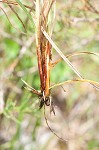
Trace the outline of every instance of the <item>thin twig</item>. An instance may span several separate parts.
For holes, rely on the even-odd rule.
[[[48,122],[48,120],[46,116],[45,107],[45,103],[44,106],[44,117],[47,125],[49,129],[56,137],[62,141],[66,142],[66,143],[70,140],[66,140],[61,137],[57,134],[55,132],[50,126]]]

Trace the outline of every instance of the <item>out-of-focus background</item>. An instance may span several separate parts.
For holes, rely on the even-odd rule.
[[[12,7],[9,6],[0,2],[0,115],[0,150],[72,150],[99,150],[99,92],[88,83],[74,83],[54,88],[51,92],[53,100],[55,104],[55,109],[56,115],[50,114],[49,109],[50,108],[46,108],[46,113],[50,127],[53,129],[56,134],[66,140],[68,141],[65,142],[56,137],[49,129],[46,124],[44,117],[44,109],[39,110],[39,99],[34,95],[25,89],[23,88],[24,84],[21,79],[21,78],[25,80],[29,85],[39,90],[40,86],[36,55],[35,34],[34,28],[32,24],[29,20],[26,14],[20,6],[11,5]],[[84,51],[91,52],[99,52],[99,1],[97,0],[90,0],[89,3],[84,3],[87,1],[81,0],[61,0],[63,1],[57,0],[56,5],[56,16],[54,24],[54,29],[52,38],[64,54],[66,55],[70,54],[74,52],[80,52]],[[73,65],[77,68],[84,78],[92,80],[99,82],[99,58],[93,55],[83,54],[85,55],[74,56],[69,58]],[[77,77],[67,64],[63,61],[60,61],[55,67],[51,69],[51,85],[71,79],[76,79]],[[53,62],[58,60],[57,59],[61,57],[52,49],[52,58]],[[31,6],[36,5],[30,1],[21,1],[25,4]],[[20,21],[12,10],[13,8],[22,20]],[[23,22],[27,28],[27,34],[23,27],[22,23]]]

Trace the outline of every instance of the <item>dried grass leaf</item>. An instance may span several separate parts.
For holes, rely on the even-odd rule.
[[[71,79],[73,80],[68,80],[54,85],[49,88],[52,89],[55,87],[61,86],[65,84],[77,82],[82,82],[89,83],[93,85],[97,86],[98,90],[99,88],[99,83],[95,81],[86,79]]]
[[[85,52],[76,52],[66,55],[67,59],[68,58],[79,55],[85,54],[92,55],[99,56],[99,53],[91,52],[83,51]],[[60,57],[57,61],[51,64],[51,67],[53,67],[57,64],[63,59],[61,58]]]

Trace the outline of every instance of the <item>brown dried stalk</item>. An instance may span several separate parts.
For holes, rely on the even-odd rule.
[[[33,93],[38,95],[40,99],[40,108],[44,107],[43,106],[43,105],[52,106],[49,108],[51,108],[50,110],[54,112],[52,113],[55,113],[53,105],[53,102],[51,101],[50,94],[50,89],[54,88],[53,87],[61,85],[67,83],[80,81],[81,82],[87,82],[94,86],[95,88],[99,89],[99,84],[96,83],[96,82],[85,79],[84,79],[78,71],[71,63],[68,59],[67,57],[70,57],[75,55],[84,54],[91,54],[98,55],[99,57],[99,54],[86,52],[75,53],[70,55],[66,57],[55,44],[50,37],[48,31],[48,27],[47,22],[49,11],[54,1],[52,0],[51,3],[46,2],[45,0],[41,6],[40,0],[37,0],[35,4],[36,6],[36,19],[35,23],[36,27],[36,37],[37,53],[38,63],[38,67],[40,78],[40,89],[41,91],[39,92],[35,90],[31,87],[27,85],[28,86],[28,90],[32,91]],[[73,80],[67,81],[66,82],[57,84],[51,87],[50,86],[50,69],[53,65],[51,62],[51,44],[53,47],[59,54],[62,58],[70,67],[78,76],[80,79]],[[26,84],[25,81],[24,83]]]
[[[98,55],[99,57],[99,54],[87,52],[74,53],[69,55],[66,57],[56,45],[52,40],[51,37],[48,26],[48,19],[50,11],[55,0],[48,0],[50,1],[43,0],[43,2],[39,1],[41,0],[36,0],[35,4],[36,8],[36,16],[35,20],[36,32],[36,43],[37,51],[38,67],[40,78],[40,91],[38,91],[35,89],[31,87],[23,80],[21,80],[25,83],[26,87],[25,88],[35,94],[40,98],[40,107],[41,109],[44,105],[44,115],[46,122],[47,125],[51,132],[59,138],[59,139],[64,141],[66,142],[69,140],[65,140],[56,134],[51,128],[48,123],[48,121],[45,112],[45,105],[48,106],[50,106],[50,111],[51,111],[55,114],[53,102],[51,100],[50,94],[50,90],[54,88],[54,87],[61,86],[64,84],[76,82],[85,82],[89,83],[98,89],[99,87],[99,83],[90,80],[84,79],[78,71],[72,64],[68,59],[68,57],[81,54],[91,54]],[[80,79],[76,79],[70,80],[57,84],[50,86],[50,68],[59,62],[60,60],[53,64],[51,62],[51,47],[53,47],[58,53],[61,57],[70,67],[76,74]],[[24,28],[26,28],[24,24],[19,16],[13,8],[12,5],[18,5],[18,3],[5,0],[1,1],[0,1],[5,3],[8,4],[8,5],[15,14],[17,17],[21,22]],[[93,12],[99,13],[93,10],[95,9],[89,4],[91,3],[87,3],[87,9]],[[13,63],[9,69],[10,69],[10,72],[12,72],[18,62],[18,60],[16,60],[15,63]],[[26,7],[28,6],[24,5],[26,8],[30,8],[31,10],[31,7]],[[1,8],[5,14],[7,16],[4,10]],[[18,58],[21,59],[21,57]]]
[[[41,99],[40,106],[41,109],[44,104],[48,106],[50,105],[51,106],[51,110],[54,112],[52,104],[50,97],[50,69],[51,53],[51,45],[44,35],[43,34],[41,28],[42,26],[43,28],[47,33],[48,31],[48,27],[47,22],[49,11],[52,5],[52,4],[54,1],[52,0],[51,4],[48,2],[44,1],[43,6],[41,6],[40,0],[37,0],[36,3],[36,40],[37,50],[38,66],[40,78],[40,83],[41,83],[40,87],[41,91],[40,101]]]
[[[99,88],[99,83],[92,81],[84,79],[78,71],[71,63],[68,59],[60,50],[55,44],[52,40],[49,33],[48,26],[48,18],[50,10],[54,2],[54,0],[48,1],[44,0],[42,5],[41,0],[36,0],[35,4],[36,8],[36,19],[35,23],[36,29],[36,43],[37,51],[38,67],[40,78],[40,91],[38,91],[31,87],[23,80],[23,81],[26,85],[26,87],[25,88],[37,95],[40,99],[40,107],[41,109],[44,105],[44,114],[46,122],[46,123],[48,127],[51,131],[52,132],[60,139],[67,142],[67,141],[58,136],[50,127],[48,123],[47,118],[45,112],[45,105],[48,106],[50,106],[50,111],[51,111],[55,114],[53,102],[51,101],[50,94],[50,90],[55,87],[58,86],[60,86],[67,83],[78,82],[87,82],[95,86],[98,86]],[[51,44],[53,47],[59,54],[62,58],[70,67],[79,77],[81,79],[69,80],[62,83],[60,83],[50,87],[50,69],[52,65],[51,60]],[[86,54],[84,53],[91,54],[96,54],[94,53],[82,52],[82,54]],[[78,53],[76,53],[72,55],[74,55],[78,55]],[[73,56],[71,55],[67,57]]]

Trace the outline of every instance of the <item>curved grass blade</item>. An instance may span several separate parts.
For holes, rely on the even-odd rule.
[[[26,27],[19,15],[17,13],[12,6],[8,4],[8,5],[13,12],[22,24],[22,25],[25,30],[25,32],[27,32]]]
[[[49,88],[52,89],[55,87],[61,86],[65,84],[76,82],[84,82],[89,83],[98,87],[99,90],[99,83],[95,81],[91,80],[83,79],[71,79],[73,80],[68,80],[54,85]]]
[[[33,25],[33,29],[35,26],[32,16],[27,10],[23,4],[22,4],[20,0],[16,0],[17,2],[23,10],[27,15],[28,16],[30,20]]]
[[[1,9],[5,15],[6,15],[7,19],[12,26],[13,26],[6,13],[2,7],[0,6]]]
[[[0,8],[4,13],[8,21],[11,25],[11,26],[17,30],[21,31],[20,32],[20,33],[25,34],[26,34],[26,33],[22,31],[13,25],[10,20],[8,16],[2,7],[0,7]]]
[[[34,88],[29,85],[22,79],[21,78],[22,81],[26,86],[32,90],[36,90]]]
[[[99,53],[90,52],[84,51],[86,52],[76,52],[66,55],[67,59],[68,58],[79,55],[85,54],[92,55],[99,56]],[[63,59],[61,58],[60,57],[57,61],[51,64],[51,67],[53,67],[57,64]]]
[[[29,85],[22,79],[21,79],[26,86],[27,87],[23,87],[26,89],[34,93],[35,94],[40,95],[41,93],[42,92],[38,91]]]
[[[99,56],[99,53],[91,52],[83,51],[85,52],[75,52],[70,54],[66,56],[67,58],[78,55],[87,54],[98,56]]]

